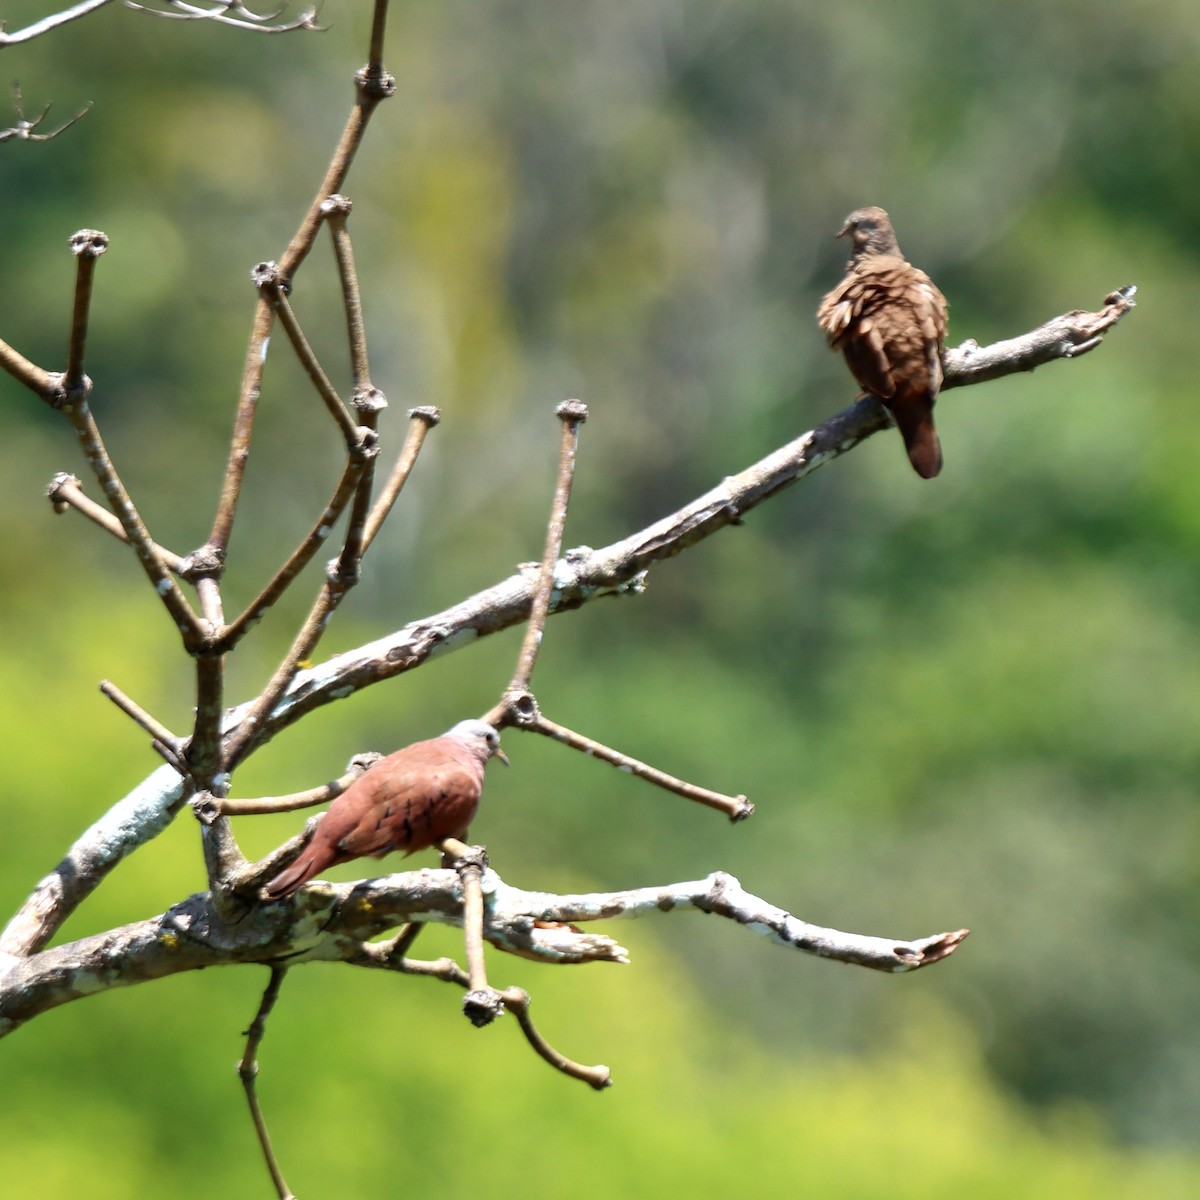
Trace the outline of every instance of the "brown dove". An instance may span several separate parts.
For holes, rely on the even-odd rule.
[[[943,460],[932,412],[943,378],[941,355],[947,327],[947,302],[927,275],[904,259],[887,213],[876,206],[852,211],[838,236],[852,235],[853,247],[845,278],[824,297],[816,316],[832,347],[842,351],[853,376],[863,390],[879,399],[889,410],[903,438],[914,470],[924,478],[932,478],[942,470]]]
[[[286,897],[331,866],[364,856],[382,857],[393,850],[412,852],[430,847],[448,837],[464,838],[478,807],[487,761],[494,755],[507,765],[496,728],[480,720],[464,720],[440,737],[415,743],[380,759],[333,801],[299,858],[264,886],[270,900]]]

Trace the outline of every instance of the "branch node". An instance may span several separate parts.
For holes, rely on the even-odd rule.
[[[729,818],[732,823],[737,823],[747,819],[753,815],[755,811],[755,805],[747,799],[745,795],[740,794],[733,799],[739,804],[737,808],[729,813]]]
[[[55,514],[61,514],[67,512],[71,507],[69,502],[61,498],[60,493],[64,487],[81,488],[81,479],[67,472],[59,472],[52,479],[46,490],[46,495],[51,502]]]
[[[196,818],[204,827],[211,827],[222,814],[219,802],[210,791],[198,792],[191,802],[191,807]]]
[[[57,411],[66,411],[86,402],[93,388],[92,380],[85,374],[80,374],[73,384],[68,384],[65,372],[47,372],[47,386],[40,394],[49,407]]]
[[[504,1012],[505,1007],[502,995],[495,989],[488,987],[470,991],[464,996],[463,1005],[464,1014],[476,1028],[481,1028],[491,1023]]]
[[[503,715],[501,719],[504,724],[524,728],[535,728],[541,718],[540,709],[535,695],[527,689],[518,688],[506,691],[502,699]]]
[[[555,413],[563,421],[579,424],[586,421],[588,414],[587,405],[576,399],[570,399],[557,406]]]
[[[443,852],[453,858],[453,865],[462,880],[470,871],[480,876],[488,869],[488,859],[485,845],[466,845],[455,839],[444,839],[442,844]]]
[[[360,563],[357,558],[349,559],[342,554],[328,561],[325,574],[329,586],[343,592],[353,586],[360,580]]]
[[[435,406],[418,406],[407,411],[410,418],[421,420],[430,428],[435,426],[441,421],[441,410]]]
[[[359,69],[355,76],[356,85],[364,97],[376,101],[389,98],[396,93],[396,81],[394,76],[386,71],[368,64]]]
[[[366,425],[359,425],[354,428],[353,436],[349,443],[349,448],[351,455],[356,462],[367,462],[376,457],[379,452],[380,440],[378,431]]]
[[[251,271],[251,278],[254,285],[260,292],[270,292],[275,291],[286,295],[290,290],[290,284],[280,271],[276,261],[264,261],[255,265]]]
[[[203,579],[220,577],[224,568],[224,555],[218,548],[207,543],[188,554],[182,561],[179,568],[179,575],[188,582],[194,584]]]
[[[108,236],[101,231],[89,229],[82,229],[73,234],[69,240],[71,252],[77,257],[85,259],[95,259],[99,257],[107,250],[109,243]]]
[[[384,393],[379,389],[373,386],[369,386],[356,390],[352,398],[352,403],[356,411],[362,416],[379,413],[388,407],[388,401]]]
[[[338,193],[334,193],[326,198],[319,207],[320,214],[328,219],[346,218],[350,214],[353,208],[353,203],[348,196]]]

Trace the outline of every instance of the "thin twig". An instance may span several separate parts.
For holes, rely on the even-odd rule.
[[[486,854],[481,846],[468,846],[454,838],[446,838],[439,844],[443,854],[452,859],[459,878],[462,891],[462,924],[468,972],[467,991],[463,1001],[464,1013],[477,1028],[491,1023],[499,1014],[502,1006],[499,993],[489,985],[486,973],[483,933],[485,910],[481,878],[487,866]]]
[[[548,1064],[570,1077],[581,1080],[596,1090],[603,1090],[611,1085],[611,1071],[604,1065],[588,1066],[574,1062],[551,1046],[533,1023],[529,1013],[530,997],[523,989],[514,986],[493,993],[501,1005],[516,1016],[520,1028],[529,1045]],[[406,949],[397,951],[396,946],[409,928],[420,930],[422,925],[409,926],[392,942],[362,944],[355,955],[347,960],[353,965],[379,967],[407,974],[432,978],[463,988],[470,988],[470,977],[453,959],[417,960],[405,958]]]
[[[372,387],[360,290],[354,260],[352,244],[346,223],[353,206],[349,198],[338,193],[326,199],[320,207],[331,234],[343,299],[355,393],[365,392]]]
[[[108,454],[86,398],[82,395],[77,399],[65,400],[61,408],[69,421],[98,482],[147,576],[181,634],[186,648],[192,653],[203,647],[208,636],[199,619],[175,581],[135,507]]]
[[[95,262],[108,246],[107,235],[95,230],[81,230],[71,237],[70,244],[78,264],[67,364],[54,405],[67,417],[109,503],[156,592],[160,597],[183,637],[185,647],[191,652],[197,652],[205,643],[205,631],[158,553],[158,549],[136,509],[108,454],[87,401],[91,385],[83,370]]]
[[[178,755],[183,740],[174,735],[171,731],[124,693],[117,685],[106,679],[101,681],[99,690],[154,739],[162,743]]]
[[[250,1026],[245,1032],[247,1039],[245,1051],[238,1066],[238,1073],[244,1088],[252,1119],[266,1165],[280,1200],[296,1200],[284,1179],[272,1146],[266,1123],[258,1098],[256,1085],[259,1067],[257,1059],[258,1048],[265,1034],[266,1022],[277,1000],[283,980],[287,972],[286,968],[273,966],[257,1012]]]
[[[394,937],[385,942],[377,944],[380,951],[388,958],[394,959],[398,962],[404,961],[409,951],[425,927],[423,922],[412,921],[404,924]]]
[[[601,1091],[612,1085],[611,1070],[605,1065],[588,1066],[574,1062],[550,1046],[534,1025],[529,1013],[531,1000],[527,992],[517,986],[501,991],[500,996],[506,1008],[516,1016],[528,1043],[542,1059],[564,1074],[585,1082],[595,1090]]]
[[[77,273],[66,369],[64,373],[63,388],[69,394],[75,393],[83,386],[84,378],[83,366],[89,322],[92,291],[96,262],[105,252],[108,246],[108,236],[101,231],[85,229],[75,233],[70,240],[71,249],[77,260]]]
[[[305,791],[274,797],[263,797],[251,799],[233,799],[225,798],[218,801],[218,806],[223,815],[231,816],[254,815],[294,811],[327,803],[343,792],[382,756],[376,753],[354,756],[349,767],[339,778],[322,785]]]
[[[342,433],[348,451],[353,452],[363,439],[357,424],[322,367],[304,333],[287,296],[286,289],[272,264],[262,263],[257,268],[260,287],[269,299],[291,343],[297,357]]]
[[[232,649],[242,638],[280,598],[313,558],[317,551],[325,542],[349,501],[353,497],[366,465],[367,459],[351,457],[331,499],[302,542],[258,595],[234,621],[222,631],[218,643],[218,648],[225,651]]]
[[[195,658],[196,701],[192,736],[187,749],[187,763],[199,787],[220,791],[220,785],[215,777],[222,769],[221,752],[221,735],[224,706],[224,679],[225,657],[222,653],[209,653],[198,654]]]
[[[361,546],[361,553],[365,554],[395,503],[415,463],[428,433],[440,420],[440,411],[435,407],[418,407],[409,411],[410,422],[409,431],[397,461],[363,527]]]
[[[673,793],[721,812],[736,823],[754,815],[754,806],[744,795],[730,796],[686,782],[544,717],[532,693],[509,691],[501,703],[482,719],[494,724],[509,724],[541,734]]]
[[[259,696],[251,703],[242,719],[228,737],[225,752],[226,770],[231,771],[267,736],[267,719],[290,686],[302,662],[310,657],[334,612],[347,592],[347,584],[335,579],[328,579],[323,585],[313,606],[288,651]]]
[[[560,554],[575,468],[579,428],[587,419],[587,407],[578,400],[568,400],[557,407],[556,414],[562,423],[562,433],[558,474],[537,586],[531,603],[529,620],[513,677],[508,690],[512,692],[523,692],[528,688],[542,639],[554,582],[554,570]]]
[[[331,234],[342,292],[354,386],[354,406],[362,425],[373,432],[377,430],[380,412],[387,406],[386,397],[371,382],[361,298],[347,222],[352,205],[347,197],[339,194],[330,197],[322,206]],[[375,468],[373,462],[367,466],[358,485],[348,523],[347,534],[337,569],[339,576],[357,578],[364,549],[364,532],[371,510],[371,498],[374,487]]]
[[[19,83],[14,83],[14,110],[17,117],[16,125],[0,130],[0,143],[15,139],[25,141],[42,142],[54,139],[82,118],[92,107],[91,101],[74,116],[54,131],[46,133],[35,132],[46,118],[52,106],[50,102],[46,104],[39,115],[31,121],[25,118],[22,95]],[[0,39],[4,35],[0,29]],[[0,40],[0,47],[5,44]]]
[[[26,358],[6,342],[0,339],[0,367],[20,383],[32,391],[48,404],[54,405],[60,397],[61,375],[42,368]]]
[[[388,9],[387,3],[375,3],[373,14],[367,68],[366,67],[367,78],[377,84],[385,79],[382,60]]]
[[[110,511],[87,496],[78,477],[68,473],[57,473],[47,487],[46,493],[56,513],[61,514],[72,508],[118,539],[128,544],[129,539],[121,523]],[[165,565],[177,575],[182,574],[185,568],[185,559],[155,542],[155,552]]]

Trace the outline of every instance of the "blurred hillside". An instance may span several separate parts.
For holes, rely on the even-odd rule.
[[[556,971],[492,955],[495,981],[528,987],[547,1036],[574,1058],[610,1063],[618,1086],[599,1097],[545,1069],[510,1029],[468,1030],[450,989],[311,967],[292,973],[263,1048],[263,1096],[289,1180],[301,1195],[507,1195],[722,1195],[862,1197],[1187,1197],[1200,1191],[1200,972],[1197,775],[1200,764],[1200,419],[1189,357],[1200,290],[1200,8],[1188,0],[844,3],[406,0],[392,11],[386,59],[399,90],[378,112],[348,184],[375,380],[392,401],[383,432],[394,447],[412,404],[438,404],[445,417],[321,651],[332,654],[448,604],[539,556],[559,434],[553,406],[570,395],[589,404],[567,544],[602,545],[669,511],[845,406],[855,387],[812,319],[847,252],[832,236],[854,206],[886,206],[907,254],[951,300],[951,343],[1009,337],[1132,281],[1141,305],[1092,356],[946,396],[938,409],[946,472],[923,485],[889,431],[652,575],[644,597],[595,604],[550,622],[535,684],[546,714],[689,779],[752,798],[758,814],[739,827],[536,739],[505,736],[514,769],[494,775],[474,834],[509,881],[543,889],[625,887],[730,870],[750,889],[810,921],[901,938],[968,925],[974,934],[946,965],[899,980],[799,959],[725,924],[678,917],[610,931],[635,952],[630,968]],[[316,187],[352,100],[351,74],[366,56],[367,7],[328,6],[328,33],[264,37],[110,8],[3,57],[31,112],[96,107],[56,141],[0,144],[0,336],[48,368],[62,364],[70,310],[73,231],[104,229],[88,362],[101,429],[157,540],[182,552],[205,540],[216,500],[254,297],[249,268],[280,253]],[[108,676],[176,729],[190,718],[189,665],[128,554],[75,516],[55,518],[41,494],[53,472],[84,467],[66,426],[6,378],[0,379],[0,572],[1,912],[6,917],[83,828],[158,762],[94,685]],[[196,974],[62,1008],[0,1044],[0,1173],[23,1194],[267,1195],[233,1067],[266,972]],[[330,708],[263,750],[236,779],[235,794],[279,793],[330,778],[356,750],[390,749],[488,708],[510,675],[516,639],[506,634]],[[302,374],[275,346],[230,565],[228,610],[250,598],[329,495],[339,450]],[[68,938],[153,913],[204,883],[195,829],[187,817],[121,869],[64,931]],[[349,378],[331,254],[321,241],[292,300],[339,385]],[[320,578],[319,570],[245,644],[230,672],[235,699],[262,686]],[[297,817],[242,820],[246,853],[263,853],[300,825]],[[47,9],[19,0],[2,14],[11,31]],[[454,936],[439,930],[421,953],[455,953]]]

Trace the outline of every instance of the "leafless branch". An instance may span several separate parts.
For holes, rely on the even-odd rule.
[[[361,554],[366,552],[395,503],[414,465],[429,431],[440,422],[440,411],[435,407],[416,407],[409,411],[410,423],[409,432],[393,470],[368,516],[363,529]]]
[[[483,847],[466,845],[454,838],[447,838],[440,843],[444,856],[452,861],[459,878],[462,892],[462,912],[461,921],[464,934],[465,955],[468,966],[467,982],[468,990],[463,1002],[464,1013],[477,1028],[491,1023],[504,1008],[499,993],[488,984],[484,951],[485,908],[482,881],[487,864],[486,852]]]
[[[366,943],[360,949],[360,954],[349,961],[354,965],[376,967],[439,980],[463,988],[470,988],[470,976],[450,958],[428,961],[408,959],[403,956],[421,926],[414,924],[405,927],[405,931],[394,940],[386,943]],[[533,1023],[529,1013],[530,996],[520,987],[510,987],[495,993],[500,1004],[515,1016],[528,1043],[542,1059],[567,1076],[581,1080],[596,1090],[603,1090],[612,1084],[610,1069],[603,1065],[588,1066],[571,1060],[551,1046]]]
[[[412,917],[460,927],[463,921],[461,887],[455,870],[425,869],[349,884],[313,884],[285,902],[257,905],[231,924],[222,918],[211,893],[196,894],[158,916],[22,957],[11,949],[7,936],[0,943],[0,1037],[51,1008],[112,988],[132,985],[203,967],[236,963],[298,966],[315,960],[364,964],[363,945]],[[512,888],[490,869],[483,872],[484,938],[498,949],[549,963],[625,962],[628,954],[608,936],[573,929],[570,923],[633,918],[690,910],[718,914],[782,946],[815,956],[902,974],[948,958],[966,936],[965,929],[911,940],[871,937],[811,925],[743,889],[736,879],[720,871],[703,879],[617,892],[559,895]]]
[[[287,7],[286,3],[270,14],[257,14],[235,0],[214,0],[207,6],[195,5],[183,0],[162,0],[163,4],[170,5],[169,9],[151,7],[132,0],[122,0],[124,6],[133,10],[169,19],[206,20],[251,32],[276,34],[302,30],[321,32],[325,28],[316,23],[319,6],[304,10],[295,20],[276,24],[271,24]]]
[[[99,686],[102,693],[154,739],[162,743],[173,751],[177,758],[182,745],[181,740],[155,718],[130,698],[116,685],[108,680],[102,680]]]
[[[568,400],[555,409],[562,425],[559,470],[547,528],[545,547],[525,634],[514,675],[508,690],[512,693],[521,693],[528,689],[542,639],[554,583],[555,566],[560,554],[574,476],[579,429],[587,417],[587,407],[576,400]]]
[[[0,142],[15,140],[38,142],[48,141],[54,139],[82,118],[93,107],[90,101],[81,110],[52,132],[39,133],[35,132],[47,116],[52,105],[48,102],[37,117],[32,120],[27,120],[24,113],[22,96],[19,83],[13,83],[14,109],[17,120],[14,125],[0,131]],[[0,28],[0,49],[4,44],[4,33]]]
[[[243,1085],[253,1122],[266,1165],[280,1200],[296,1200],[284,1179],[271,1143],[267,1127],[258,1098],[256,1084],[258,1072],[257,1053],[266,1029],[266,1022],[277,1000],[287,969],[277,966],[271,968],[270,978],[253,1021],[245,1033],[247,1039],[246,1048],[238,1066],[238,1073]]]
[[[734,522],[767,499],[889,424],[885,409],[865,398],[659,521],[607,547],[569,549],[556,566],[551,612],[569,611],[602,596],[638,594],[647,569]],[[451,651],[527,619],[537,580],[523,570],[443,611],[407,624],[393,633],[307,669],[296,671],[269,710],[245,705],[227,715],[225,727],[233,735],[261,743],[312,710],[372,684],[416,668],[431,657]],[[156,837],[180,809],[184,788],[176,772],[164,768],[154,773],[81,836],[60,865],[41,882],[0,937],[0,952],[29,953],[50,938],[64,919],[126,854]],[[1065,321],[1085,331],[1097,321],[1115,324],[1131,307],[1128,290],[1115,294],[1100,313],[1056,318],[1048,327]],[[1004,361],[1011,372],[1028,369],[1030,348],[1044,343],[1046,325],[1008,343]],[[947,353],[947,387],[980,381],[961,362],[962,354],[993,356],[992,347]],[[428,423],[414,414],[413,434]]]
[[[219,810],[226,816],[256,815],[294,811],[327,803],[343,792],[372,765],[383,756],[379,753],[371,752],[354,756],[343,775],[321,786],[304,791],[283,796],[241,800],[225,798],[218,802]]]
[[[63,513],[72,508],[120,540],[128,543],[128,538],[120,522],[111,512],[89,498],[83,490],[79,477],[61,471],[54,476],[47,488],[46,494],[56,513]],[[184,575],[186,568],[186,560],[155,542],[155,552],[164,564],[177,575]]]
[[[1054,318],[1038,328],[1019,337],[981,348],[971,339],[945,354],[946,378],[943,389],[980,383],[1018,372],[1027,371],[1056,360],[1076,358],[1098,347],[1106,333],[1134,307],[1137,288],[1133,285],[1127,285],[1109,293],[1099,311],[1074,310]]]
[[[545,736],[663,789],[724,813],[732,822],[739,822],[754,814],[754,805],[743,795],[731,796],[710,790],[677,778],[606,745],[552,721],[542,715],[536,699],[530,691],[516,692],[509,690],[501,703],[483,718],[491,723],[510,724]]]
[[[550,613],[574,610],[603,596],[639,594],[644,588],[646,571],[744,518],[750,511],[891,424],[885,409],[874,399],[864,398],[663,518],[621,540],[599,549],[583,546],[567,550],[556,565]],[[299,673],[265,723],[265,737],[271,736],[312,710],[352,692],[414,669],[432,657],[452,651],[527,620],[537,581],[536,573],[524,570],[442,611],[414,621],[385,636]],[[988,379],[1031,369],[1031,359],[1044,352],[1046,329],[1066,324],[1084,331],[1106,321],[1109,328],[1132,308],[1127,288],[1112,294],[1102,310],[1091,314],[1067,314],[1006,343],[1001,363],[990,346],[948,351],[945,389],[982,381],[967,360],[989,362]],[[1054,357],[1071,358],[1065,342]]]
[[[21,30],[11,33],[0,29],[0,48],[30,41],[66,24],[89,14],[113,2],[113,0],[82,0],[82,2],[69,8],[49,15]]]

